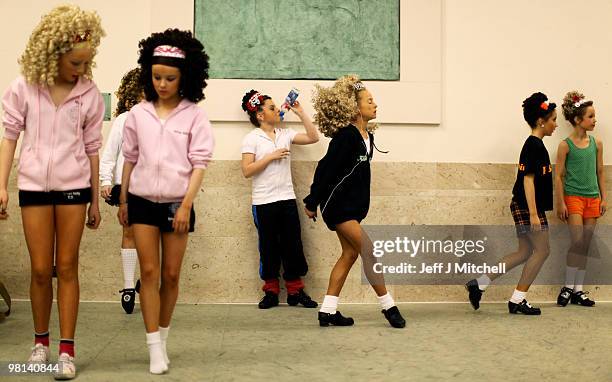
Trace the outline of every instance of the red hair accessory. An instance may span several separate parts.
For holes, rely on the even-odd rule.
[[[548,110],[549,106],[549,104],[545,101],[546,102],[542,102],[540,106],[540,108],[546,111]]]
[[[258,92],[255,92],[249,99],[247,102],[246,106],[248,110],[252,112],[257,111],[258,107],[263,103],[263,99],[262,95]]]
[[[74,44],[75,43],[79,43],[89,41],[91,36],[91,32],[88,30],[80,34],[76,34],[73,39]]]

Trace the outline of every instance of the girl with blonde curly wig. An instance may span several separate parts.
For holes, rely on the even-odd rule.
[[[122,79],[120,86],[116,94],[118,100],[113,124],[101,158],[100,167],[100,195],[110,206],[119,206],[119,197],[121,185],[122,171],[124,163],[122,150],[124,125],[130,109],[141,101],[143,97],[143,88],[140,77],[140,68],[135,68],[126,73]],[[139,289],[139,282],[134,283],[137,260],[137,253],[131,227],[123,227],[123,232],[121,244],[121,256],[123,268],[124,286],[120,291],[122,307],[127,314],[132,314],[135,303],[135,296]]]
[[[555,178],[557,194],[557,210],[560,219],[568,224],[571,238],[571,245],[568,251],[566,261],[566,283],[559,293],[557,304],[565,307],[568,303],[591,307],[596,303],[587,297],[588,292],[582,291],[586,272],[588,250],[598,218],[604,214],[607,208],[605,179],[603,161],[603,144],[601,140],[588,134],[594,130],[596,123],[593,101],[587,100],[581,92],[571,91],[566,94],[562,104],[564,118],[573,126],[573,132],[558,145],[556,172]]]
[[[60,6],[43,16],[38,26],[34,29],[24,52],[19,61],[22,75],[13,82],[2,98],[4,135],[0,148],[0,214],[6,215],[9,201],[7,189],[9,176],[18,138],[23,134],[18,170],[19,201],[25,235],[31,262],[30,296],[34,322],[35,342],[29,362],[49,362],[49,321],[53,297],[52,280],[54,259],[58,282],[58,299],[60,335],[59,379],[75,378],[74,351],[74,336],[79,302],[78,261],[79,247],[84,225],[95,230],[101,221],[98,200],[98,152],[102,140],[101,131],[104,112],[104,102],[97,87],[91,80],[91,69],[100,39],[104,34],[97,13],[84,11],[75,6]]]
[[[361,220],[367,216],[370,200],[370,164],[375,146],[373,132],[376,126],[369,122],[376,118],[377,106],[371,93],[355,74],[339,78],[331,88],[325,88],[318,86],[313,101],[316,112],[315,119],[324,135],[332,138],[326,154],[319,162],[315,172],[309,195],[304,199],[305,211],[309,218],[316,220],[317,209],[320,205],[322,217],[329,229],[336,232],[342,248],[342,253],[331,272],[327,291],[318,318],[320,326],[351,326],[354,322],[352,318],[342,316],[337,309],[340,292],[348,274],[357,257],[361,254],[366,276],[377,295],[385,317],[393,327],[401,328],[405,327],[405,322],[387,289],[381,276],[373,272],[374,258],[372,252],[372,243],[360,225]]]

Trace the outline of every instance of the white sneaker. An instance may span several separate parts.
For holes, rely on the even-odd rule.
[[[37,343],[32,349],[31,355],[30,356],[28,360],[28,362],[33,363],[47,363],[49,360],[50,351],[48,346],[45,346],[40,343]]]
[[[68,353],[63,353],[58,357],[59,371],[54,377],[57,380],[67,380],[75,378],[76,374],[76,368],[74,362],[74,357],[71,357]]]

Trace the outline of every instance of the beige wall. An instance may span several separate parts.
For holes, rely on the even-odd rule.
[[[401,84],[371,84],[380,105],[380,119],[384,122],[377,136],[380,146],[391,151],[388,155],[379,155],[376,160],[421,162],[514,163],[528,129],[522,120],[520,104],[532,91],[541,90],[558,102],[567,90],[578,88],[595,101],[599,123],[595,133],[608,143],[612,135],[605,127],[612,125],[612,116],[607,109],[612,103],[612,69],[612,31],[608,28],[612,21],[612,2],[608,0],[589,0],[588,5],[572,0],[519,0],[511,2],[498,0],[402,0],[401,25],[402,35]],[[101,45],[95,77],[102,91],[113,92],[122,74],[136,64],[137,41],[150,33],[171,26],[192,28],[193,0],[177,0],[170,2],[159,0],[119,1],[78,0],[74,3],[99,11],[108,35]],[[203,107],[207,108],[214,122],[217,139],[216,159],[231,160],[240,158],[239,142],[250,127],[238,108],[242,89],[257,87],[281,100],[292,81],[232,81],[228,88],[225,81],[211,81]],[[42,14],[59,1],[25,1],[5,0],[0,3],[0,14],[8,15],[0,25],[0,33],[5,37],[0,52],[4,59],[0,65],[0,88],[4,89],[18,73],[16,59],[22,51],[30,31]],[[325,150],[327,144],[323,141],[316,146],[294,150],[294,160],[317,160]],[[570,132],[570,127],[560,117],[560,127],[552,138],[545,140],[553,158],[560,140]],[[300,83],[305,101],[312,83]]]
[[[610,88],[612,0],[590,0],[588,10],[581,2],[565,0],[519,0],[512,2],[492,0],[402,0],[402,63],[400,84],[371,84],[381,108],[382,127],[377,134],[377,143],[391,154],[377,156],[373,169],[372,206],[366,224],[512,224],[508,206],[518,153],[528,130],[522,120],[520,104],[533,90],[542,90],[558,101],[566,90],[579,87],[596,101],[599,123],[596,133],[608,143],[612,94]],[[256,234],[250,214],[250,183],[239,174],[240,140],[251,129],[239,112],[240,86],[254,86],[281,98],[292,82],[256,81],[237,83],[227,90],[221,81],[211,81],[203,107],[210,110],[217,140],[216,163],[207,172],[204,190],[197,203],[198,225],[191,238],[183,272],[181,302],[255,302],[260,295],[257,268]],[[192,28],[192,0],[91,1],[81,0],[76,3],[99,12],[108,35],[100,49],[95,77],[102,91],[113,92],[122,74],[136,64],[137,41],[150,33],[170,26]],[[80,258],[83,300],[116,300],[120,282],[119,227],[114,216],[116,210],[103,205],[103,224],[97,232],[85,231]],[[39,17],[58,1],[26,1],[4,0],[0,2],[0,35],[5,36],[0,47],[0,89],[4,89],[18,73],[16,61]],[[29,266],[17,203],[16,172],[13,167],[9,189],[11,195],[10,216],[0,236],[0,258],[3,281],[21,298],[27,297]],[[306,280],[314,297],[321,299],[331,268],[340,251],[336,237],[319,222],[315,224],[302,217],[305,249],[311,268]],[[315,164],[327,147],[325,140],[315,146],[294,148],[294,182],[299,200],[306,194]],[[392,287],[398,300],[466,300],[463,287]],[[342,294],[345,302],[374,302],[373,294],[360,283],[359,272],[354,269]],[[553,137],[546,140],[553,158],[557,142],[570,131],[563,122]],[[536,299],[553,299],[557,288],[534,288]],[[489,295],[491,299],[505,299],[509,288],[500,286],[499,293]],[[612,288],[599,290],[597,298],[610,299]],[[440,124],[422,124],[437,120]]]

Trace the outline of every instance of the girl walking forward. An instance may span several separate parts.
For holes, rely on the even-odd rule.
[[[146,100],[133,107],[129,113],[125,124],[123,150],[124,162],[118,218],[124,226],[132,225],[140,266],[141,284],[140,299],[150,357],[150,373],[161,374],[168,370],[169,360],[166,349],[170,323],[177,299],[180,271],[188,240],[188,232],[194,232],[195,218],[193,203],[201,186],[205,169],[211,158],[214,144],[211,126],[205,112],[196,104],[205,97],[203,93],[208,75],[208,58],[201,43],[187,31],[169,29],[162,33],[155,33],[139,43],[141,76]],[[161,265],[159,250],[161,241]]]
[[[30,296],[34,326],[35,345],[29,358],[29,362],[49,362],[49,322],[53,297],[52,282],[53,265],[55,260],[58,283],[57,294],[60,334],[58,379],[72,379],[76,376],[74,341],[79,299],[78,264],[79,247],[84,225],[95,230],[100,223],[98,191],[99,151],[102,141],[101,131],[104,112],[104,103],[99,91],[91,79],[93,62],[101,39],[104,35],[98,14],[84,11],[76,6],[59,6],[44,16],[31,35],[25,51],[19,60],[22,75],[13,82],[2,98],[4,113],[2,121],[6,131],[0,147],[0,210],[6,211],[8,204],[7,184],[18,138],[23,133],[18,172],[19,204],[21,211],[24,233],[31,262]]]

